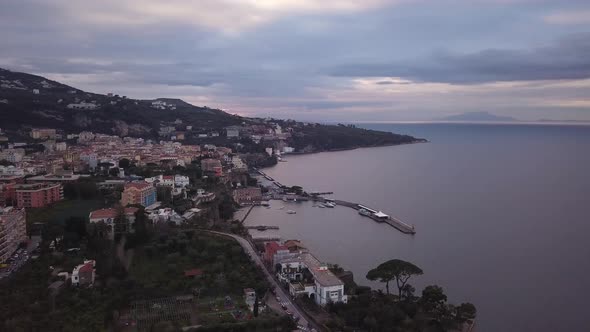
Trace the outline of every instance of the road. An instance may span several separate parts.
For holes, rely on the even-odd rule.
[[[281,298],[281,302],[286,304],[287,310],[293,313],[295,317],[299,317],[298,326],[306,327],[310,326],[319,331],[318,327],[313,323],[307,320],[300,309],[294,304],[289,295],[269,272],[265,267],[261,259],[256,252],[255,248],[251,244],[251,243],[242,237],[234,234],[206,230],[204,231],[224,236],[231,237],[237,241],[249,255],[257,266],[263,271],[270,284],[274,287],[276,295]]]

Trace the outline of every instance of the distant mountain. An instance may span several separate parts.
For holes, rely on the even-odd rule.
[[[488,122],[486,121],[495,122],[507,122],[520,121],[512,117],[504,116],[499,116],[492,114],[488,112],[469,112],[445,117],[436,120],[443,121],[452,121],[471,122],[469,121],[478,122]]]

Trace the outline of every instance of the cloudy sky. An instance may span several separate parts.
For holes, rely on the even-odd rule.
[[[544,118],[590,120],[590,0],[207,0],[0,0],[0,67],[39,74],[93,92],[113,92],[137,98],[178,97],[194,104],[223,108],[233,113],[321,121],[373,121],[428,120],[465,112],[482,111],[529,120]]]

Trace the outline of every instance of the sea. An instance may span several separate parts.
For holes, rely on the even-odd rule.
[[[377,288],[384,286],[365,279],[367,271],[385,261],[394,258],[410,261],[423,269],[424,275],[409,280],[419,294],[425,286],[434,284],[442,286],[451,303],[472,302],[477,308],[476,330],[480,332],[511,331],[590,331],[590,149],[590,126],[565,125],[431,124],[361,124],[362,127],[411,135],[427,139],[428,143],[287,156],[286,161],[264,170],[267,174],[286,185],[301,185],[308,191],[332,191],[331,197],[363,204],[396,217],[416,227],[416,235],[403,234],[389,225],[377,223],[349,208],[338,206],[334,209],[313,207],[313,203],[287,203],[272,200],[270,208],[255,207],[245,221],[246,225],[278,225],[280,230],[266,230],[263,235],[278,235],[285,239],[299,239],[322,261],[339,265],[353,272],[356,283]],[[286,209],[296,210],[297,214],[285,214]]]

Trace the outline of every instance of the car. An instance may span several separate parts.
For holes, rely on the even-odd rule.
[[[287,315],[292,316],[293,314],[293,313],[287,310],[286,313]]]
[[[276,301],[280,303],[281,301],[281,299],[278,295],[276,298]]]

